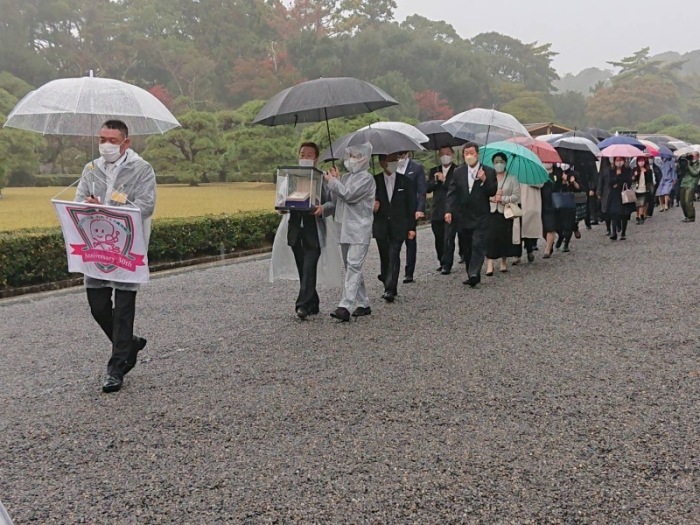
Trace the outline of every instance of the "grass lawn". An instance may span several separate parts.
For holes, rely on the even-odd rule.
[[[204,184],[198,187],[192,187],[184,185],[159,185],[157,191],[157,201],[155,217],[185,217],[258,210],[274,210],[274,185],[269,183],[221,183],[219,184]],[[58,226],[58,221],[50,201],[62,188],[48,187],[50,188],[3,188],[0,203],[0,231],[37,227]],[[63,200],[71,200],[75,194],[75,190],[71,188],[56,198]]]

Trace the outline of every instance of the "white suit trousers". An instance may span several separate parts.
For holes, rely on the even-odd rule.
[[[359,307],[369,307],[369,301],[366,290],[362,270],[365,259],[369,249],[369,245],[361,244],[340,244],[341,248],[343,260],[346,270],[344,286],[344,292],[339,307],[345,308],[351,312],[355,304]]]

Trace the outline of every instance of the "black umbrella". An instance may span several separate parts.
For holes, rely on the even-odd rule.
[[[583,131],[595,137],[600,141],[604,140],[612,136],[611,132],[598,128],[593,127],[591,128],[585,128]]]
[[[443,147],[458,147],[468,142],[464,139],[454,137],[443,128],[442,123],[446,122],[443,120],[431,120],[415,125],[419,130],[429,137],[429,142],[424,144],[427,150],[436,151]]]
[[[387,154],[406,151],[417,151],[425,149],[406,135],[397,131],[385,129],[366,128],[346,135],[334,142],[329,150],[325,151],[321,157],[321,161],[326,161],[342,159],[347,148],[356,145],[363,144],[369,142],[372,146],[372,154]]]
[[[358,115],[398,104],[398,102],[380,88],[362,80],[349,77],[339,77],[337,78],[322,78],[301,83],[286,89],[271,98],[254,119],[253,123],[271,126],[326,121],[329,143],[332,143],[328,119]]]
[[[576,165],[580,164],[582,156],[595,158],[601,155],[600,150],[595,143],[583,137],[562,137],[551,142],[552,146],[556,149],[565,163]]]

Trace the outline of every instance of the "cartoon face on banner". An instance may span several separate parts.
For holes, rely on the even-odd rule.
[[[144,254],[137,254],[131,253],[133,242],[133,221],[129,215],[110,210],[82,207],[68,207],[67,211],[77,231],[85,244],[70,244],[74,255],[81,255],[84,262],[94,262],[101,272],[109,273],[119,268],[135,272],[136,267],[144,265]]]

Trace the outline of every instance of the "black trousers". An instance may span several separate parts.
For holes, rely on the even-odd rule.
[[[434,237],[435,248],[436,252],[437,258],[441,265],[444,257],[446,244],[446,231],[449,226],[442,220],[433,220],[431,223],[431,227]]]
[[[380,272],[386,293],[387,291],[397,295],[397,288],[401,263],[400,259],[401,251],[404,239],[394,239],[390,237],[376,239],[380,258]]]
[[[298,236],[296,243],[291,247],[293,252],[300,280],[300,287],[294,308],[302,307],[306,309],[310,312],[318,310],[320,301],[316,288],[317,280],[317,268],[321,253],[318,242],[311,242],[303,234]]]
[[[108,374],[119,378],[123,377],[122,368],[130,353],[134,336],[133,332],[134,326],[136,291],[129,291],[107,288],[87,288],[88,302],[93,316],[105,334],[112,343],[112,354],[108,362],[107,369]],[[111,300],[114,293],[114,302]]]
[[[452,224],[445,223],[445,246],[443,256],[441,263],[442,267],[448,270],[451,270],[454,263],[454,257],[456,246],[456,239],[459,243],[459,254],[466,262],[468,258],[465,254],[465,248],[468,244],[464,239],[463,231]]]
[[[405,277],[413,277],[416,265],[417,257],[417,239],[415,238],[412,240],[405,239],[406,247],[406,256]]]
[[[485,259],[486,241],[488,229],[485,225],[474,229],[462,229],[461,232],[464,243],[464,257],[466,264],[467,273],[469,277],[476,277],[480,278],[481,274],[481,270]]]

